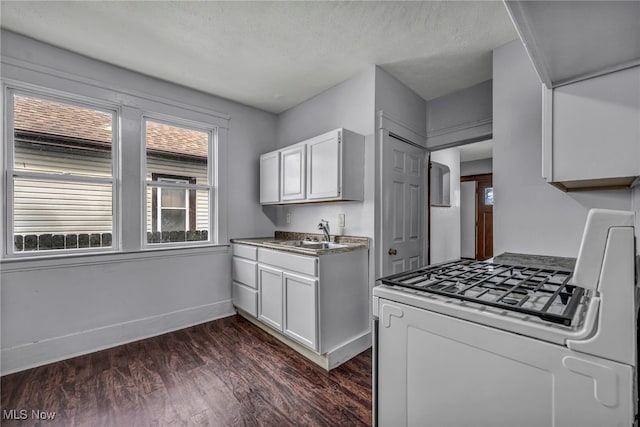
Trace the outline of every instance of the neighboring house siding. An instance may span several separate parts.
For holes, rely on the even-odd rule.
[[[14,189],[14,234],[40,234],[95,233],[110,233],[112,229],[111,185],[65,183],[16,179]],[[14,164],[16,168],[31,171],[54,173],[70,173],[82,175],[103,176],[111,176],[111,160],[106,153],[94,153],[72,154],[58,151],[33,149],[22,143],[16,144]]]
[[[31,234],[112,233],[111,185],[80,184],[25,180],[16,180],[14,191],[14,234]],[[106,153],[89,152],[80,154],[47,150],[33,149],[26,143],[16,143],[15,168],[34,172],[63,173],[97,176],[111,176],[111,160]],[[156,158],[148,158],[148,178],[152,177],[151,172],[165,174],[195,177],[198,184],[207,182],[207,173],[205,164],[190,164],[180,161]],[[197,230],[208,230],[208,203],[205,191],[200,191],[197,200],[196,226]],[[150,196],[147,201],[147,218],[150,229],[152,215],[151,208],[152,201]]]
[[[155,173],[167,175],[183,176],[187,177],[196,178],[196,184],[207,184],[207,169],[205,164],[188,164],[183,161],[174,160],[163,158],[149,158],[147,161],[147,172],[146,179],[151,181],[151,174]],[[206,191],[198,191],[196,202],[196,230],[209,230],[208,223],[208,203]],[[151,189],[149,189],[147,200],[147,220],[148,230],[151,230],[152,218],[152,204]]]
[[[16,142],[15,147],[15,169],[21,169],[33,172],[62,173],[68,173],[80,175],[110,177],[112,174],[111,158],[110,153],[88,152],[80,152],[77,149],[75,153],[34,148],[34,144],[22,142]]]
[[[111,206],[111,185],[93,185],[88,189],[86,184],[64,183],[20,180],[16,181],[14,197],[14,234],[55,234],[112,232]]]

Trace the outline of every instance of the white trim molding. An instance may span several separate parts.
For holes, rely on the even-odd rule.
[[[393,117],[381,110],[379,112],[379,129],[384,129],[397,136],[415,145],[422,147],[427,147],[427,138],[423,131],[414,129],[409,125],[396,118]]]
[[[111,84],[102,82],[2,55],[2,82],[6,90],[24,91],[39,96],[59,98],[83,104],[117,110],[119,118],[114,125],[114,149],[113,207],[114,211],[112,237],[113,246],[103,252],[132,251],[148,249],[145,237],[146,180],[144,176],[144,138],[142,124],[134,124],[136,119],[152,118],[212,132],[214,137],[210,138],[209,181],[209,241],[203,244],[224,244],[228,242],[227,219],[227,189],[227,138],[230,116],[203,108],[133,90],[116,88]],[[13,253],[9,235],[11,220],[10,203],[3,206],[3,257],[34,257],[51,255],[42,253]],[[166,244],[174,247],[197,246],[204,242],[178,243],[180,244]],[[4,152],[5,163],[10,160],[11,153]],[[68,180],[78,181],[87,179],[70,176]],[[132,146],[137,146],[139,153],[134,156]],[[5,122],[5,133],[13,129]],[[6,197],[11,197],[10,192],[5,191]],[[6,163],[4,169],[11,171]],[[6,187],[11,182],[3,182]]]
[[[90,353],[144,339],[236,314],[230,299],[197,307],[190,307],[185,309],[106,326],[7,348],[1,350],[1,374],[5,375],[50,363]]]
[[[451,145],[460,145],[461,142],[473,142],[492,138],[493,121],[492,116],[484,119],[452,126],[428,133],[426,146],[429,150],[444,148]]]
[[[103,91],[116,92],[132,96],[141,101],[150,101],[156,103],[165,104],[171,107],[178,107],[182,109],[217,117],[225,121],[231,119],[228,114],[217,112],[216,111],[151,94],[141,91],[127,89],[126,92],[115,86],[107,83],[75,74],[65,72],[37,64],[14,58],[1,54],[0,59],[3,65],[3,77],[6,75],[14,75],[18,80],[22,80],[20,77],[21,71],[32,72],[78,83],[93,87],[98,90]],[[129,105],[129,102],[135,102],[134,98],[128,99],[126,96],[119,99],[123,105]],[[227,124],[222,122],[215,125],[221,126]]]

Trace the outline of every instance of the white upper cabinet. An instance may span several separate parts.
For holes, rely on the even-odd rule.
[[[341,147],[340,140],[340,130],[327,133],[307,141],[307,198],[311,200],[330,198],[336,198],[340,196]]]
[[[341,200],[363,200],[364,192],[364,137],[348,130],[340,128],[282,149],[276,152],[268,153],[261,156],[261,204],[288,203],[298,203]],[[279,173],[277,177],[273,172],[276,162],[273,158],[279,154]],[[279,201],[274,197],[268,197],[267,192],[271,193],[279,185]]]
[[[281,187],[280,198],[282,202],[302,200],[305,198],[305,160],[306,146],[303,144],[297,144],[289,148],[280,151],[281,157]]]
[[[260,155],[260,204],[274,204],[280,202],[280,152],[272,152]]]
[[[544,89],[543,128],[543,175],[546,180],[564,191],[570,191],[607,188],[628,188],[640,174],[640,66],[627,69],[552,89]]]

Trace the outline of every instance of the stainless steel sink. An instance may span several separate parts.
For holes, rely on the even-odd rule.
[[[329,242],[305,241],[306,240],[292,240],[288,241],[273,241],[270,243],[301,248],[306,249],[312,249],[316,250],[323,249],[333,249],[344,248],[348,246],[348,245]]]

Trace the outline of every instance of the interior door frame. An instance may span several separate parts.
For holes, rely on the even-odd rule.
[[[465,182],[476,181],[475,208],[475,238],[476,242],[475,249],[475,260],[477,260],[479,255],[478,246],[480,244],[479,233],[479,210],[480,198],[481,196],[478,189],[478,183],[487,179],[488,178],[493,182],[493,172],[489,173],[464,176],[460,176],[460,182]],[[492,234],[493,236],[493,229]]]
[[[383,170],[385,165],[384,152],[384,144],[389,142],[389,138],[394,138],[424,150],[425,154],[423,162],[424,173],[423,173],[425,189],[429,188],[428,181],[428,168],[429,152],[426,146],[426,135],[415,130],[381,110],[378,115],[379,120],[376,150],[376,178],[375,219],[375,241],[374,250],[376,262],[374,270],[375,278],[382,277],[382,269],[386,254],[383,242],[383,230],[385,222],[383,201],[385,198],[383,180]],[[421,257],[423,263],[427,262],[427,254],[429,254],[429,238],[426,233],[429,222],[429,197],[422,197],[422,217],[421,226],[425,233],[422,246]]]

